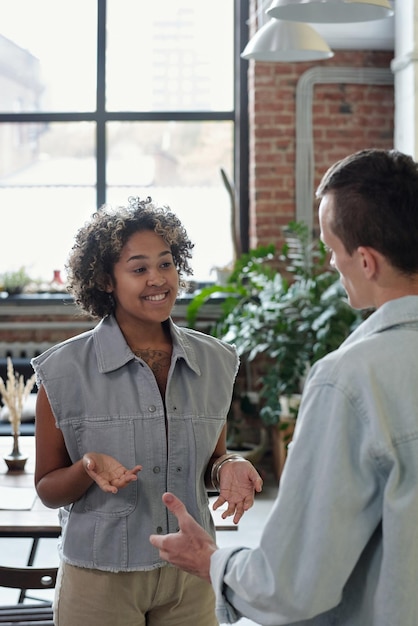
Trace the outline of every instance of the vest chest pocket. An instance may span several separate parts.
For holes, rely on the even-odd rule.
[[[135,459],[134,424],[132,419],[109,420],[95,419],[84,419],[82,423],[73,426],[80,457],[89,452],[93,452],[105,454],[114,458],[127,468],[131,468],[137,464]],[[138,482],[133,482],[114,494],[105,492],[95,483],[90,487],[81,499],[74,504],[74,511],[79,510],[89,511],[112,516],[123,516],[132,512],[137,504],[138,494]]]

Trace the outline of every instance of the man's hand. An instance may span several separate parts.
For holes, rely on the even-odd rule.
[[[99,453],[88,453],[83,456],[83,465],[86,472],[97,484],[104,492],[116,494],[118,490],[125,487],[130,483],[137,480],[137,474],[142,469],[142,465],[137,465],[131,469],[127,469],[111,456]]]
[[[177,518],[180,530],[176,533],[165,535],[150,535],[150,541],[153,546],[159,549],[160,557],[183,570],[200,577],[210,582],[210,563],[211,555],[218,549],[212,538],[192,517],[187,511],[185,506],[180,499],[170,493],[164,493],[163,502],[167,507]]]

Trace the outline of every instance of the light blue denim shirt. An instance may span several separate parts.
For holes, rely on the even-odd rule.
[[[356,329],[338,350],[328,355],[312,368],[305,387],[294,439],[280,484],[278,496],[256,549],[220,549],[211,557],[211,578],[216,591],[218,620],[232,624],[242,614],[263,625],[337,626],[418,626],[418,296],[408,296],[385,303]]]
[[[161,497],[166,490],[172,491],[187,503],[187,507],[198,522],[213,534],[214,530],[204,483],[205,470],[226,420],[238,367],[238,359],[235,348],[207,335],[177,326],[169,320],[173,349],[165,397],[165,407],[154,376],[147,364],[132,354],[113,316],[103,319],[93,330],[53,347],[32,361],[39,380],[44,386],[58,426],[62,431],[71,460],[75,462],[89,451],[102,452],[113,456],[129,469],[138,463],[143,466],[137,480],[115,494],[104,493],[95,483],[76,503],[60,510],[62,529],[62,559],[74,565],[112,571],[146,570],[165,565],[149,541],[150,534],[176,532],[177,521],[162,504]]]

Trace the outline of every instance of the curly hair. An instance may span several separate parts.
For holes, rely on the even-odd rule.
[[[92,214],[91,218],[80,228],[75,237],[75,243],[70,253],[66,267],[69,293],[73,295],[75,302],[82,310],[94,317],[101,318],[111,314],[114,309],[113,297],[105,291],[113,272],[114,265],[118,262],[122,249],[130,237],[137,231],[150,230],[160,235],[171,249],[174,263],[180,278],[180,286],[185,287],[182,275],[192,275],[193,271],[189,264],[189,260],[192,256],[191,251],[195,245],[189,240],[186,230],[176,215],[167,206],[156,206],[150,197],[143,200],[137,197],[128,197],[128,207],[112,207],[104,205]]]

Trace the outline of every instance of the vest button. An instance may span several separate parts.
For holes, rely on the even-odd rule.
[[[178,473],[182,471],[182,467],[181,466],[177,466],[179,467],[176,467],[176,470]]]
[[[156,529],[157,534],[162,534],[163,530],[161,526],[158,526]]]
[[[157,474],[161,472],[159,471],[161,471],[159,466],[155,466],[153,469],[153,473]]]
[[[148,407],[148,411],[151,413],[155,412],[156,410],[156,409],[155,405],[151,405]]]

